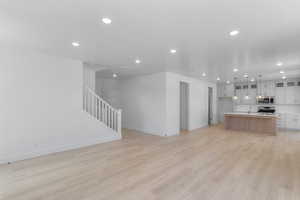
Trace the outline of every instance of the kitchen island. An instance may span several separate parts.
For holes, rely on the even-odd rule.
[[[224,121],[225,129],[242,131],[253,132],[266,133],[275,135],[276,134],[277,126],[276,124],[277,116],[273,114],[250,113],[225,113],[224,116]]]

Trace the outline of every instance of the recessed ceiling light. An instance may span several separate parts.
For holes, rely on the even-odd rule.
[[[248,78],[248,74],[244,74],[243,78],[244,76],[244,78]]]
[[[280,70],[280,74],[284,74],[285,72],[282,70]]]
[[[113,21],[109,18],[105,18],[107,17],[103,18],[102,17],[102,22],[105,24],[111,24],[112,22]]]
[[[113,77],[116,78],[117,76],[116,72],[115,74],[114,72]]]
[[[228,84],[230,84],[230,81],[228,80],[225,82]]]
[[[72,46],[77,47],[81,46],[80,45],[80,43],[78,42],[72,42]]]
[[[253,82],[256,80],[253,78],[252,77],[250,81]]]
[[[286,76],[282,76],[282,79],[286,79]]]
[[[173,54],[174,54],[178,51],[175,49],[170,49],[170,53]]]
[[[202,72],[202,76],[205,77],[206,75],[205,71],[203,74]]]
[[[137,59],[135,61],[136,64],[140,64],[141,62],[141,60]]]
[[[235,36],[239,34],[240,33],[239,30],[233,30],[229,33],[231,37],[232,36]]]
[[[277,62],[276,66],[277,65],[278,66],[282,66],[284,64],[281,62]]]
[[[233,72],[238,72],[239,71],[236,67],[235,69],[234,67]]]
[[[220,81],[220,78],[218,76],[216,80],[219,81]]]

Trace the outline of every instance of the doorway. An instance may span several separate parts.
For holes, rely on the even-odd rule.
[[[213,101],[212,103],[213,99],[213,89],[212,87],[208,87],[208,124],[210,127],[213,123]]]
[[[189,130],[189,125],[188,127],[189,121],[189,116],[188,118],[189,110],[189,84],[185,82],[180,82],[180,133],[185,132]]]

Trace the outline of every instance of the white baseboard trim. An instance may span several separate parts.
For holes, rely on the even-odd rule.
[[[208,125],[206,122],[205,124],[201,124],[201,125],[197,127],[193,127],[189,129],[189,131],[193,131],[199,129],[208,127]]]
[[[29,152],[21,152],[17,154],[11,155],[1,155],[0,153],[0,164],[5,164],[34,158],[38,157],[52,154],[76,149],[95,145],[108,142],[112,142],[113,141],[122,139],[121,135],[117,135],[112,138],[107,138],[99,140],[94,140],[96,139],[75,144],[69,144],[53,148],[49,147],[50,146],[47,147],[39,148],[33,151]]]
[[[134,128],[130,128],[124,127],[124,129],[130,130],[144,134],[149,134],[155,136],[161,136],[159,137],[165,136],[164,133],[154,132],[149,132],[146,130],[142,130]]]

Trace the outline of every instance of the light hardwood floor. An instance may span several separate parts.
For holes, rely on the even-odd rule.
[[[160,200],[181,200],[185,199],[210,200],[300,200],[300,132],[291,133],[283,132],[276,136],[239,132],[227,131],[218,126],[194,131],[188,134],[166,138],[148,135],[139,134],[133,131],[125,130],[123,140],[56,154],[0,166],[0,199],[22,200],[38,200],[43,199],[50,200],[77,200],[81,199],[92,200],[108,199],[133,200],[151,199]]]

